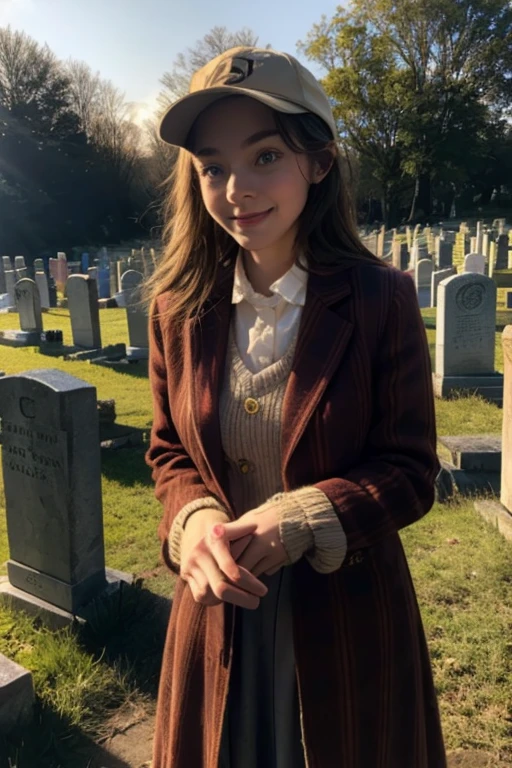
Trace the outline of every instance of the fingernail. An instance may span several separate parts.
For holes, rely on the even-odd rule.
[[[223,536],[224,532],[224,528],[222,524],[217,524],[213,526],[212,531],[212,536],[216,538],[220,538]]]

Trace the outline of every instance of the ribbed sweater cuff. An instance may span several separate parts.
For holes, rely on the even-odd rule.
[[[305,555],[313,568],[321,573],[329,573],[338,569],[344,560],[347,548],[346,536],[340,522],[328,497],[319,489],[313,486],[308,486],[286,493],[277,494],[267,502],[276,505],[278,514],[280,537],[291,565]]]
[[[181,560],[181,545],[185,526],[191,515],[198,511],[205,509],[214,509],[219,511],[219,520],[224,520],[229,521],[229,517],[226,511],[214,496],[210,497],[203,497],[192,501],[185,505],[176,516],[172,524],[168,538],[169,546],[169,552],[171,560],[179,567]]]

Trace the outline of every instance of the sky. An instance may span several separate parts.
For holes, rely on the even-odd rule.
[[[330,19],[340,3],[322,0],[249,0],[237,3],[230,0],[0,0],[0,27],[10,25],[13,29],[23,31],[42,45],[46,43],[61,60],[71,58],[85,61],[90,67],[125,93],[127,101],[137,103],[137,120],[142,120],[153,108],[160,88],[159,81],[163,74],[170,69],[177,54],[192,46],[214,26],[224,26],[232,32],[247,26],[255,32],[261,45],[271,44],[273,48],[297,55],[297,41],[303,39],[324,13]],[[322,73],[310,64],[311,68],[318,77]]]

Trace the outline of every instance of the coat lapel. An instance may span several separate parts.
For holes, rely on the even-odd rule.
[[[287,468],[292,455],[313,413],[342,359],[353,331],[353,323],[339,316],[332,307],[351,293],[350,270],[345,268],[318,274],[310,274],[306,302],[302,314],[298,340],[291,372],[285,393],[282,418],[282,475],[285,482]]]

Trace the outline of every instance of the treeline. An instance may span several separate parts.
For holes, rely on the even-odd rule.
[[[343,145],[356,171],[358,208],[361,220],[381,219],[390,227],[405,221],[424,222],[447,217],[454,208],[457,215],[489,215],[492,209],[512,207],[512,137],[511,126],[512,82],[512,7],[508,0],[353,0],[349,8],[339,7],[332,19],[322,18],[299,47],[305,55],[325,70],[324,86],[333,103]]]

